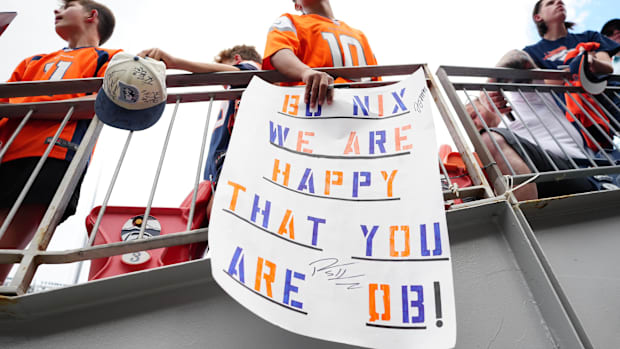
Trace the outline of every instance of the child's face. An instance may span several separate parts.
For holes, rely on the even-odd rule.
[[[64,39],[66,39],[75,31],[83,27],[89,16],[89,12],[77,1],[73,1],[54,11],[55,17],[55,26],[56,32]]]

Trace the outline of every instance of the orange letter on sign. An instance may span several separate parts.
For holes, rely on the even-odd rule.
[[[228,185],[232,186],[234,189],[229,208],[231,211],[235,211],[238,197],[239,190],[243,191],[244,193],[247,189],[239,184],[238,184],[231,181],[228,181]]]
[[[260,257],[258,257],[257,266],[255,286],[255,290],[260,292],[261,288],[261,281],[263,277],[266,283],[267,295],[271,298],[273,297],[272,290],[272,283],[274,282],[276,265],[273,263]],[[269,273],[262,274],[263,266],[263,262],[269,269]]]
[[[393,181],[398,170],[393,170],[391,174],[390,174],[388,179],[388,173],[385,171],[381,171],[382,177],[383,175],[383,179],[387,181],[387,196],[389,197],[393,197]]]
[[[302,152],[308,153],[312,153],[312,149],[306,148],[302,149],[302,145],[307,144],[310,142],[302,137],[307,136],[313,137],[314,136],[314,132],[309,132],[299,131],[298,134],[298,138],[296,150]]]
[[[285,95],[284,103],[283,104],[282,113],[293,115],[298,115],[299,104],[300,96],[298,95]],[[293,101],[289,104],[290,99],[291,100]]]
[[[355,131],[351,131],[347,144],[345,148],[344,153],[345,155],[350,153],[353,152],[356,154],[360,154],[358,136],[357,136]]]
[[[403,145],[402,142],[407,140],[407,136],[401,136],[401,128],[403,132],[404,131],[411,129],[411,125],[406,125],[400,128],[395,128],[395,143],[396,141],[395,147],[396,151],[407,150],[413,149],[411,144],[407,144]]]
[[[329,195],[330,191],[331,185],[342,185],[343,181],[343,172],[341,171],[333,171],[333,176],[337,177],[336,178],[335,180],[331,180],[332,176],[332,171],[326,171],[325,182],[325,195]]]
[[[281,170],[279,165],[280,163],[279,159],[274,159],[274,166],[273,170],[272,179],[276,183],[278,179],[278,174],[281,174],[280,173],[284,176],[283,183],[284,186],[288,186],[290,171],[290,164],[286,162],[284,171]]]
[[[283,235],[287,233],[288,233],[291,239],[294,240],[294,216],[292,215],[292,211],[287,209],[287,210],[279,228],[278,233],[278,234]],[[288,231],[287,228],[287,222],[288,224]]]
[[[369,305],[370,323],[380,319],[384,321],[389,321],[391,317],[390,312],[390,289],[389,285],[385,284],[381,284],[380,288],[383,293],[383,300],[384,310],[380,317],[376,310],[376,292],[380,286],[377,284],[369,284]]]
[[[410,255],[410,231],[409,226],[404,225],[399,228],[404,232],[405,246],[403,251],[399,253],[395,247],[395,234],[398,230],[398,226],[390,226],[390,256],[395,257],[406,257]]]

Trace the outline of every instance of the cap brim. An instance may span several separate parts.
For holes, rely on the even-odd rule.
[[[584,90],[589,93],[593,95],[597,95],[602,93],[606,89],[608,76],[596,76],[590,72],[588,63],[587,54],[582,53],[571,61],[570,66],[570,70],[573,74],[577,74],[580,82]]]
[[[147,129],[156,123],[160,118],[165,108],[165,101],[151,108],[139,110],[129,110],[116,105],[106,94],[101,88],[97,95],[95,103],[95,112],[98,118],[105,124],[117,128],[135,131]]]

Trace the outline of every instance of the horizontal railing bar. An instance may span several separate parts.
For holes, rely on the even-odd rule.
[[[526,69],[496,68],[471,67],[455,66],[440,66],[440,69],[444,70],[448,76],[475,77],[495,78],[518,79],[554,79],[561,80],[565,78],[571,79],[572,74],[569,72],[554,70],[534,69],[530,70]]]
[[[469,201],[457,204],[451,205],[450,210],[452,211],[469,208],[473,207],[477,207],[486,205],[490,205],[496,203],[505,201],[507,199],[502,195],[480,199],[475,201]]]
[[[94,100],[84,100],[78,101],[74,100],[72,101],[59,101],[15,104],[0,104],[0,116],[10,118],[22,118],[31,108],[35,111],[32,116],[33,119],[60,120],[68,108],[74,105],[75,109],[71,120],[90,119],[94,116]],[[227,100],[239,98],[245,89],[233,89],[231,90],[224,90],[204,92],[188,93],[169,94],[166,103],[176,103],[176,99],[180,97],[182,102],[191,102],[208,101],[212,97],[216,100]]]
[[[9,82],[0,84],[0,98],[19,97],[47,95],[56,95],[80,93],[90,93],[98,91],[102,84],[103,78],[86,78],[84,79],[68,79],[53,81],[37,81]]]
[[[208,228],[203,228],[190,231],[151,237],[146,239],[112,243],[103,245],[96,245],[92,247],[61,251],[45,251],[37,252],[37,261],[41,264],[58,264],[71,263],[86,260],[109,257],[122,254],[192,243],[206,241],[208,234]],[[444,191],[444,199],[451,199],[469,197],[476,197],[484,193],[484,188],[480,185],[458,189],[458,198],[452,191]],[[20,261],[24,253],[22,250],[0,249],[0,264],[17,263]]]
[[[16,287],[12,286],[0,286],[0,301],[5,302],[5,301],[15,299],[12,297],[18,296],[18,292]]]
[[[172,94],[168,94],[166,104],[172,104],[176,103],[177,99],[182,103],[198,102],[209,101],[212,99],[216,101],[239,99],[245,90],[244,87],[240,89],[234,89],[214,91],[197,92],[193,92]]]
[[[495,68],[470,67],[456,66],[440,66],[440,69],[444,70],[448,76],[453,77],[457,76],[462,77],[472,77],[495,78],[510,79],[514,80],[523,79],[527,79],[531,80],[538,79],[548,79],[555,80],[572,79],[572,73],[566,71],[539,69],[516,69],[495,67]],[[609,81],[620,81],[620,75],[610,75],[608,78]]]
[[[230,100],[240,98],[245,90],[243,87],[239,89],[233,89],[216,91],[194,92],[171,94],[168,95],[167,100],[168,104],[176,103],[178,97],[182,103],[199,102],[203,102],[210,101],[211,99],[219,101],[222,100]],[[379,81],[377,82],[359,82],[339,84],[335,85],[338,88],[359,88],[378,87],[393,84],[397,81]]]
[[[0,264],[12,264],[21,262],[24,252],[23,250],[5,249],[0,249]]]
[[[72,120],[87,119],[91,119],[94,114],[94,100],[72,100],[70,101],[59,101],[13,104],[0,104],[0,116],[10,118],[22,118],[31,108],[35,111],[32,116],[33,119],[60,120],[69,107],[74,106],[75,110],[72,116]],[[166,103],[171,104],[176,102],[179,97],[182,103],[208,101],[212,99],[219,101],[240,98],[245,89],[241,89],[235,89],[211,91],[199,92],[177,93],[168,94]],[[376,87],[388,85],[395,83],[397,81],[373,81],[371,82],[356,82],[337,84],[336,88],[359,88]]]
[[[224,72],[202,73],[192,73],[172,74],[167,76],[166,81],[167,88],[180,87],[206,86],[213,85],[227,85],[232,86],[247,85],[253,76],[257,76],[267,81],[274,82],[290,82],[294,81],[275,71],[259,71],[242,71]]]
[[[620,166],[608,166],[604,167],[587,168],[564,170],[557,172],[545,172],[539,173],[535,181],[536,183],[543,182],[555,181],[557,180],[579,178],[584,178],[589,176],[620,173]],[[513,181],[515,185],[517,185],[535,176],[535,174],[525,174],[513,176]]]
[[[561,93],[570,92],[574,93],[583,92],[583,89],[579,87],[556,85],[536,84],[492,83],[466,83],[454,82],[453,85],[456,90],[462,90],[464,89],[472,91],[485,89],[489,91],[498,91],[502,89],[506,91],[516,91],[520,90],[524,92],[532,92],[536,90],[542,92],[555,91]]]
[[[44,81],[12,82],[0,84],[0,98],[66,94],[75,93],[88,93],[97,92],[102,84],[103,78],[88,78],[86,79],[70,79],[55,81]],[[289,82],[294,81],[275,71],[263,71],[248,71],[183,74],[172,74],[167,76],[166,81],[167,87],[182,87],[216,85],[247,85],[254,75],[270,82]],[[315,70],[326,72],[333,76],[354,79],[377,76],[384,76],[405,75],[413,73],[423,65],[420,64],[410,64],[406,65],[393,65],[338,68],[320,68]]]
[[[73,106],[74,110],[70,120],[87,119],[92,119],[94,112],[94,99],[86,100],[57,101],[29,103],[11,104],[0,104],[0,117],[15,118],[20,118],[25,116],[30,109],[35,110],[31,119],[57,120],[61,120],[64,116],[69,108]]]
[[[64,251],[43,251],[37,254],[37,262],[40,264],[59,264],[70,263],[98,258],[102,258],[129,253],[187,244],[206,241],[208,236],[208,227],[194,230],[152,237],[144,239],[124,242],[119,242],[102,245],[97,245],[90,247]]]
[[[352,79],[367,77],[388,76],[408,75],[413,73],[422,67],[423,67],[423,64],[405,64],[403,65],[392,65],[370,66],[353,67],[343,68],[320,68],[315,70],[317,70],[329,73],[330,75],[335,76]]]
[[[456,193],[449,190],[443,190],[443,194],[444,200],[452,200],[460,198],[465,198],[472,197],[481,198],[484,196],[485,190],[484,186],[471,186],[469,187],[459,188]]]
[[[269,82],[294,82],[295,80],[288,78],[276,71],[266,71],[249,71],[206,73],[168,75],[166,82],[168,87],[181,87],[211,85],[230,85],[234,86],[243,85],[247,85],[254,75]],[[341,77],[349,79],[357,79],[366,77],[381,76],[405,75],[413,73],[423,65],[417,64],[409,65],[397,65],[371,66],[340,68],[318,68],[314,70],[326,72],[335,77]]]

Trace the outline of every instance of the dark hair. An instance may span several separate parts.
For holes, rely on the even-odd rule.
[[[261,63],[262,59],[260,55],[254,46],[242,45],[237,45],[232,48],[223,50],[213,59],[220,64],[224,61],[233,59],[235,55],[239,55],[243,60],[248,60],[253,61],[257,63]]]
[[[83,6],[87,11],[97,10],[98,14],[98,25],[97,29],[99,36],[99,45],[104,44],[111,36],[114,30],[115,24],[115,19],[114,15],[110,9],[104,5],[92,0],[62,0],[65,6],[72,2],[77,2]]]
[[[539,35],[542,37],[545,35],[548,30],[547,24],[542,21],[538,22],[534,19],[535,24],[536,24]],[[544,0],[538,0],[535,5],[533,12],[533,17],[538,14],[539,14],[541,6],[541,5]],[[575,26],[574,22],[565,21],[564,24],[567,30],[571,29]]]
[[[614,30],[620,30],[620,19],[613,19],[609,21],[601,28],[601,33],[606,36],[610,36],[613,34]]]

